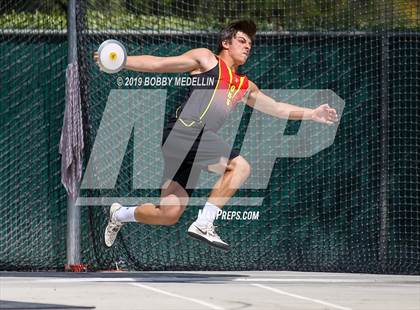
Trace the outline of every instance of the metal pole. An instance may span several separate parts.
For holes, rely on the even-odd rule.
[[[385,0],[381,4],[381,23],[384,28],[381,38],[381,72],[380,83],[381,87],[380,91],[381,105],[381,142],[380,140],[381,152],[380,179],[380,224],[379,257],[381,267],[384,272],[387,268],[388,235],[388,199],[387,195],[388,185],[388,123],[389,87],[389,38],[387,30],[388,14]]]
[[[76,0],[69,0],[68,9],[68,25],[67,29],[68,45],[68,64],[73,63],[77,61],[77,46],[76,13]]]
[[[69,195],[67,207],[67,243],[66,241],[67,249],[67,266],[76,265],[80,264],[80,208],[76,206],[76,202]],[[77,63],[77,47],[76,24],[76,0],[69,0],[68,5],[68,27],[67,31],[68,43],[68,64]],[[76,192],[78,193],[78,188]]]

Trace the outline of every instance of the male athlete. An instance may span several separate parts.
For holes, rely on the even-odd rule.
[[[274,100],[261,92],[257,86],[245,76],[237,72],[239,66],[244,64],[249,57],[256,28],[255,22],[242,20],[230,24],[221,31],[219,39],[217,56],[205,48],[193,49],[179,56],[165,57],[157,57],[148,55],[128,56],[125,69],[142,72],[170,73],[189,72],[192,77],[214,81],[209,84],[191,86],[188,99],[181,103],[164,130],[162,145],[162,151],[165,163],[159,205],[145,203],[135,207],[125,207],[117,203],[112,204],[110,211],[110,219],[105,231],[105,242],[108,247],[112,246],[121,227],[127,222],[135,222],[158,225],[173,225],[177,222],[187,206],[192,191],[197,182],[201,170],[217,173],[220,177],[214,186],[202,211],[188,229],[188,235],[224,250],[229,250],[229,245],[216,234],[213,223],[218,212],[236,192],[252,172],[249,163],[236,150],[232,150],[216,133],[232,109],[241,101],[262,112],[282,119],[301,120],[309,120],[329,124],[337,121],[336,110],[324,104],[315,109],[303,108]],[[97,61],[97,52],[93,58]]]

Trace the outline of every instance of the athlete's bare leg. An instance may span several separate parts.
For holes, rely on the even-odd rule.
[[[216,183],[213,188],[207,201],[221,208],[227,203],[227,202],[235,193],[245,181],[250,174],[251,168],[248,162],[241,156],[238,156],[233,159],[228,161],[226,165],[223,160],[219,163],[208,167],[210,171],[218,173],[222,172],[223,174]]]
[[[168,179],[162,186],[160,202],[158,206],[151,203],[146,203],[136,207],[134,215],[137,222],[155,225],[172,225],[176,223],[184,211],[186,206],[187,206],[189,197],[186,191],[176,182]]]
[[[223,159],[217,164],[208,166],[208,170],[222,174],[221,176],[214,186],[206,203],[196,221],[189,226],[188,233],[191,237],[204,241],[211,245],[224,250],[229,250],[229,245],[221,239],[215,231],[213,223],[219,211],[235,193],[249,176],[251,169],[247,161],[242,156],[238,156],[229,161]]]

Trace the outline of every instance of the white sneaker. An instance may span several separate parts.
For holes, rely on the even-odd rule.
[[[119,231],[124,224],[124,223],[120,222],[116,220],[115,215],[116,211],[120,209],[122,205],[118,203],[113,203],[110,208],[110,215],[108,224],[105,230],[105,238],[104,238],[106,246],[111,247],[113,244]]]
[[[228,244],[221,240],[221,239],[215,231],[215,227],[214,225],[210,223],[204,226],[203,225],[199,225],[195,222],[190,225],[190,226],[188,230],[188,234],[192,237],[196,239],[204,241],[213,246],[226,251],[229,251],[230,248]]]

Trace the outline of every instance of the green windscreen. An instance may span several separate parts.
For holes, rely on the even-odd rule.
[[[0,195],[1,222],[0,237],[0,268],[13,270],[32,269],[52,269],[65,264],[66,212],[66,193],[60,182],[60,159],[58,148],[65,102],[65,71],[67,63],[67,37],[61,29],[66,27],[65,16],[60,19],[52,13],[56,8],[51,1],[38,2],[28,1],[1,1],[0,6],[0,128]]]

